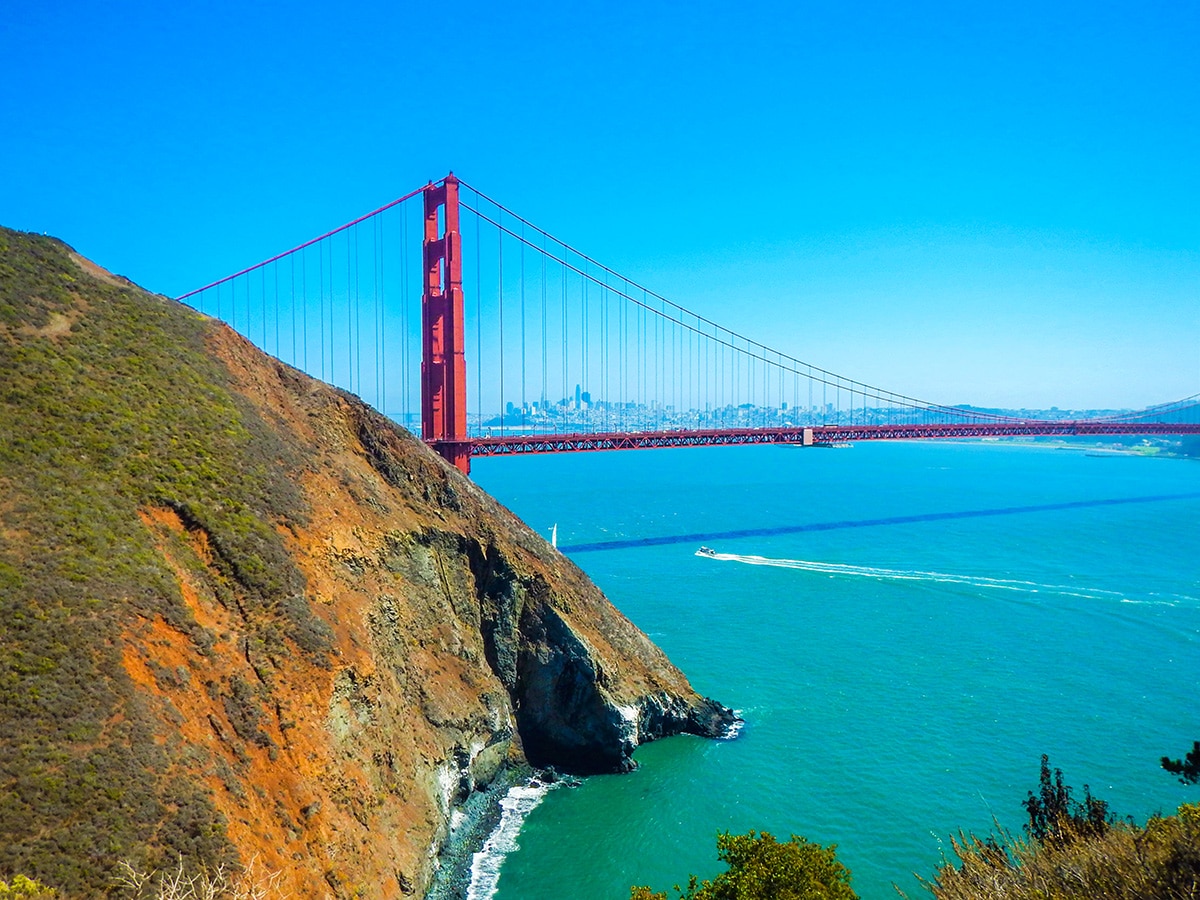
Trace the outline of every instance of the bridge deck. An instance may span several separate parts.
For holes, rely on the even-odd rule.
[[[1029,422],[885,425],[809,426],[781,428],[650,431],[627,433],[526,434],[471,438],[471,455],[476,457],[536,453],[761,444],[795,444],[830,445],[852,441],[932,439],[977,439],[987,437],[1162,435],[1200,434],[1200,424],[1075,421],[1027,421]]]

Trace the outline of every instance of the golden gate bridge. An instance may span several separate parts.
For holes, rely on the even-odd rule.
[[[1200,394],[1135,412],[1068,420],[1022,417],[928,402],[848,378],[775,349],[688,310],[573,248],[451,174],[307,242],[177,298],[227,323],[265,351],[314,376],[349,391],[420,435],[449,462],[468,474],[472,457],[528,453],[772,443],[823,445],[865,440],[1032,436],[1200,434]]]

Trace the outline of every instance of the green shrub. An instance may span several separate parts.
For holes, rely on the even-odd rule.
[[[1092,796],[1088,785],[1084,784],[1084,799],[1082,804],[1072,799],[1070,787],[1065,784],[1062,771],[1056,768],[1052,777],[1047,754],[1041,757],[1039,789],[1037,795],[1030,791],[1024,805],[1030,819],[1025,831],[1038,843],[1055,842],[1066,843],[1081,837],[1103,835],[1113,822],[1106,802]]]
[[[1195,784],[1200,782],[1200,741],[1195,741],[1191,750],[1181,759],[1174,759],[1164,756],[1161,760],[1162,768],[1178,777],[1181,783],[1188,784]]]
[[[0,880],[0,900],[55,900],[57,894],[53,889],[22,875],[16,875],[9,884]]]
[[[714,879],[701,882],[695,875],[690,876],[686,890],[674,887],[682,900],[858,900],[850,885],[850,872],[835,857],[836,846],[823,847],[793,834],[788,842],[780,843],[769,833],[752,831],[743,835],[719,834],[717,840],[718,856],[729,868]],[[667,900],[666,892],[653,892],[647,887],[633,887],[629,900]]]

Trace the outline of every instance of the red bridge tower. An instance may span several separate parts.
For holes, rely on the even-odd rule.
[[[451,172],[439,187],[430,183],[424,190],[425,223],[423,253],[425,276],[422,303],[422,437],[445,459],[465,474],[469,474],[471,442],[467,436],[464,309],[459,221],[459,181]],[[439,230],[439,208],[444,211],[443,227]]]

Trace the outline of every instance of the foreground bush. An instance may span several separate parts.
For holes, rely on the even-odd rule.
[[[1162,768],[1178,777],[1182,784],[1195,784],[1200,783],[1200,741],[1195,741],[1191,750],[1181,759],[1172,759],[1166,756],[1161,758],[1161,764]]]
[[[959,863],[946,862],[927,886],[937,900],[1127,900],[1181,900],[1200,897],[1200,805],[1183,805],[1174,816],[1151,818],[1143,828],[1127,823],[1111,823],[1101,832],[1064,823],[1057,837],[1046,841],[1005,837],[982,840],[965,834],[952,842]]]
[[[691,876],[686,891],[675,888],[682,900],[859,900],[850,886],[850,873],[835,857],[836,846],[822,847],[794,834],[787,843],[779,843],[770,833],[752,831],[744,835],[720,834],[717,839],[719,857],[729,868],[712,880],[699,881],[695,875]],[[633,887],[630,900],[667,900],[666,892],[653,892],[647,887]]]
[[[17,875],[10,882],[0,881],[0,900],[56,900],[57,894],[54,890],[22,875]]]
[[[1055,769],[1052,776],[1047,755],[1041,756],[1039,789],[1038,793],[1030,792],[1024,805],[1030,819],[1026,830],[1032,840],[1039,843],[1068,843],[1080,837],[1101,837],[1114,823],[1116,818],[1109,813],[1107,803],[1091,795],[1088,785],[1084,784],[1084,799],[1081,803],[1073,799],[1071,788],[1065,784],[1061,769]]]

